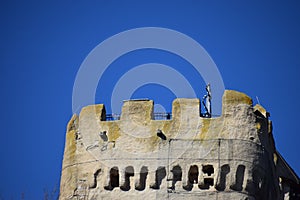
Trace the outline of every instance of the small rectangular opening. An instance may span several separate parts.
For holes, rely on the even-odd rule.
[[[210,175],[214,173],[214,169],[212,165],[203,165],[202,169],[203,173],[208,174],[206,175],[210,176],[212,176]]]

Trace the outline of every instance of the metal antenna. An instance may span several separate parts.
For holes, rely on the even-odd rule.
[[[259,99],[257,95],[256,98],[256,99],[259,105],[261,105]]]

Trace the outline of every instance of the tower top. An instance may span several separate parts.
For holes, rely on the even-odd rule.
[[[79,116],[74,115],[67,126],[66,141],[61,181],[61,192],[60,199],[114,199],[118,198],[127,199],[143,199],[147,194],[147,199],[209,199],[217,197],[221,199],[242,199],[246,198],[273,199],[283,199],[285,194],[294,195],[299,195],[299,178],[288,165],[276,150],[272,132],[272,125],[267,112],[262,106],[258,105],[253,107],[251,98],[243,93],[231,90],[226,90],[223,96],[222,105],[222,116],[208,118],[202,117],[200,113],[200,100],[183,98],[175,99],[172,104],[172,117],[156,120],[152,100],[144,99],[124,101],[120,118],[108,122],[104,104],[86,106],[81,111]]]

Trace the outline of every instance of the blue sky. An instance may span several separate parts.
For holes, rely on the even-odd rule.
[[[65,127],[72,114],[72,90],[77,71],[85,58],[92,49],[110,36],[129,29],[141,27],[162,27],[172,29],[186,34],[202,45],[214,60],[222,76],[226,88],[244,92],[253,98],[258,96],[261,104],[270,112],[274,127],[274,135],[277,148],[296,172],[300,175],[300,166],[298,148],[300,137],[298,124],[300,111],[299,100],[300,82],[299,78],[300,72],[300,1],[190,1],[110,1],[106,0],[92,1],[69,0],[67,1],[1,1],[0,11],[1,43],[0,65],[1,113],[0,118],[2,142],[0,149],[0,180],[0,199],[20,199],[21,193],[25,193],[25,199],[43,199],[43,188],[50,190],[59,184],[65,137]],[[155,50],[140,50],[121,57],[112,64],[100,82],[108,86],[104,88],[99,86],[95,98],[97,103],[109,104],[113,86],[121,75],[135,65],[152,62],[162,63],[176,68],[177,65],[183,66],[180,72],[186,76],[198,92],[197,97],[202,97],[205,93],[203,80],[193,72],[188,64],[181,59],[169,53]],[[132,97],[148,97],[163,105],[169,111],[173,95],[168,89],[157,85],[145,85],[136,91]],[[121,66],[125,66],[121,71],[117,68]]]

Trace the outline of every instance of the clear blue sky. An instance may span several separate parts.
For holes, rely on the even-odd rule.
[[[1,1],[0,12],[1,44],[0,64],[1,112],[0,119],[2,144],[0,148],[0,199],[20,199],[21,193],[25,192],[25,199],[43,199],[43,188],[50,190],[59,184],[65,137],[65,127],[72,114],[72,90],[77,71],[87,54],[102,41],[115,34],[133,28],[150,26],[170,28],[181,32],[193,38],[207,50],[219,68],[226,88],[238,90],[246,93],[253,98],[258,95],[261,104],[271,113],[271,119],[274,124],[274,135],[277,148],[296,172],[300,174],[299,148],[300,136],[299,132],[300,50],[300,1],[195,1],[110,1],[106,0],[92,1],[73,0],[61,1],[13,1]],[[183,62],[177,57],[160,51],[142,50],[123,57],[116,61],[106,75],[107,79],[102,80],[109,87],[97,91],[96,102],[108,104],[112,86],[122,74],[116,71],[118,65],[132,66],[150,62],[164,63],[170,66]],[[173,96],[168,89],[153,85],[146,85],[134,93],[134,97],[146,95],[164,105],[169,110]],[[180,72],[191,78],[191,83],[199,90],[198,96],[202,97],[204,93],[204,81],[187,68]],[[163,94],[166,98],[162,99]]]

